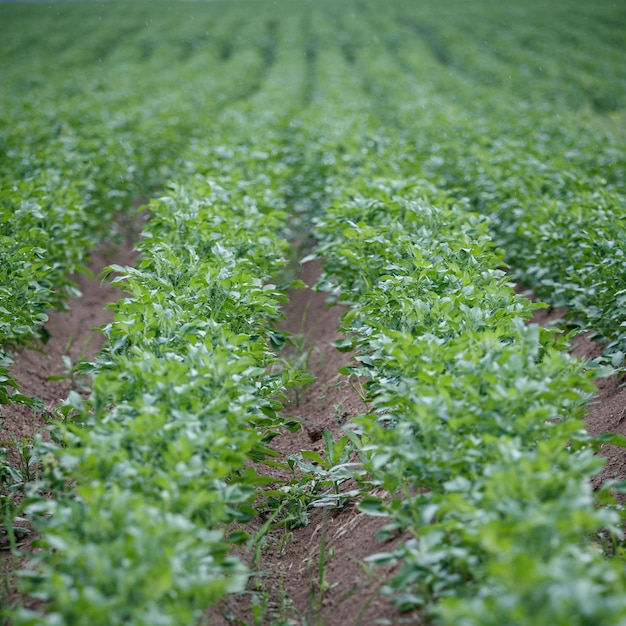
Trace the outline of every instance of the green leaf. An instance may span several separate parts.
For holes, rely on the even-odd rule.
[[[357,507],[359,510],[373,516],[382,516],[387,517],[389,516],[388,507],[382,499],[366,495],[358,502]]]
[[[607,433],[602,433],[593,437],[592,441],[598,444],[608,444],[613,445],[619,447],[626,448],[626,437],[622,435],[615,433],[605,432]]]
[[[311,460],[315,463],[326,469],[330,469],[330,463],[321,456],[319,452],[310,450],[304,450],[300,452],[302,457],[303,458]]]

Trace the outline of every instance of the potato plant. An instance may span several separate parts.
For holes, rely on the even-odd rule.
[[[405,605],[422,607],[445,623],[494,623],[512,616],[519,625],[541,622],[558,624],[617,623],[624,617],[622,563],[607,561],[599,546],[584,539],[609,529],[621,538],[618,512],[597,508],[589,481],[602,464],[583,426],[584,405],[594,389],[590,371],[563,352],[564,339],[534,325],[525,325],[533,306],[515,293],[500,267],[501,256],[488,235],[488,221],[459,207],[434,208],[407,197],[370,189],[368,195],[338,204],[318,221],[319,252],[326,260],[321,284],[353,307],[343,317],[343,329],[352,338],[340,346],[344,349],[356,348],[356,364],[344,373],[368,377],[366,385],[373,412],[354,419],[351,430],[374,485],[388,492],[388,498],[365,497],[362,509],[391,517],[386,532],[409,528],[414,537],[391,554],[378,554],[372,561],[402,563],[389,587]]]
[[[41,486],[50,486],[56,494],[50,501],[34,497],[29,512],[40,515],[38,525],[46,551],[37,556],[36,572],[24,579],[47,605],[45,619],[22,609],[13,616],[14,623],[90,623],[181,624],[201,618],[202,610],[229,591],[241,589],[246,579],[244,566],[228,554],[227,524],[252,519],[257,488],[266,481],[250,463],[273,455],[267,444],[284,422],[279,412],[286,388],[307,380],[296,371],[272,374],[268,368],[276,360],[269,346],[282,338],[273,329],[286,288],[268,283],[283,263],[287,244],[277,236],[286,215],[271,207],[246,206],[244,199],[251,182],[227,187],[225,181],[197,180],[150,204],[152,218],[140,245],[142,258],[136,268],[110,267],[129,295],[115,305],[116,320],[105,330],[110,344],[93,366],[93,395],[86,405],[76,399],[75,412],[54,430],[59,448],[48,450]],[[231,201],[239,200],[240,211],[233,211]]]
[[[399,565],[385,589],[398,603],[442,624],[618,624],[625,621],[622,514],[606,487],[594,496],[589,481],[603,464],[582,422],[599,371],[569,357],[566,334],[527,324],[534,306],[514,292],[511,281],[521,281],[554,307],[567,307],[570,324],[597,333],[607,362],[619,368],[626,351],[624,181],[625,12],[619,3],[481,1],[477,3],[393,0],[382,7],[372,0],[304,2],[212,2],[2,3],[0,118],[0,403],[39,403],[23,395],[9,370],[14,346],[45,341],[47,315],[77,295],[71,277],[84,269],[92,248],[119,235],[119,224],[137,217],[132,204],[150,199],[136,267],[111,266],[103,276],[126,289],[106,329],[107,347],[81,371],[91,376],[89,399],[70,394],[50,428],[53,441],[26,447],[35,475],[19,474],[0,453],[2,526],[17,557],[12,518],[24,515],[41,537],[21,578],[29,609],[17,603],[4,611],[14,624],[184,624],[201,622],[208,607],[245,586],[249,570],[232,553],[232,544],[254,541],[233,527],[263,514],[293,526],[306,521],[306,508],[358,497],[361,510],[390,518],[383,537],[406,529],[412,538],[372,560]],[[287,264],[309,253],[325,264],[318,288],[347,307],[338,348],[354,351],[355,364],[342,372],[366,380],[363,397],[373,410],[353,419],[337,442],[324,433],[325,453],[303,449],[297,464],[301,474],[290,484],[268,487],[266,464],[285,466],[272,449],[272,440],[293,425],[282,409],[289,389],[310,382],[310,374],[282,365],[276,351],[290,339],[276,329],[289,285]],[[353,476],[359,487],[347,494],[315,492]]]

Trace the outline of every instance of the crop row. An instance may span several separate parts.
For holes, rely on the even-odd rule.
[[[149,205],[152,217],[140,243],[141,259],[136,268],[111,267],[128,294],[115,307],[115,320],[106,330],[110,345],[93,366],[93,393],[86,405],[72,395],[53,433],[58,444],[44,454],[42,482],[32,485],[27,514],[39,513],[37,527],[42,537],[32,573],[23,577],[27,592],[45,601],[46,615],[21,609],[12,616],[14,624],[70,623],[75,624],[192,624],[212,602],[246,584],[245,567],[228,553],[230,543],[246,541],[243,531],[227,535],[228,524],[252,519],[257,487],[265,481],[249,463],[263,459],[269,452],[267,444],[283,421],[278,412],[286,388],[307,379],[297,372],[279,368],[271,374],[269,367],[277,360],[269,346],[282,344],[284,337],[273,329],[286,288],[269,283],[284,263],[287,243],[276,235],[284,228],[285,214],[273,207],[269,196],[264,205],[245,201],[252,188],[266,181],[195,179]],[[53,491],[50,501],[37,496],[44,487]]]
[[[179,171],[180,157],[190,139],[203,139],[225,106],[263,114],[271,126],[274,107],[252,104],[257,95],[278,88],[286,99],[314,106],[304,124],[322,128],[317,137],[337,150],[330,136],[338,120],[383,143],[366,168],[379,170],[391,156],[403,153],[402,175],[427,178],[456,198],[468,197],[473,209],[493,215],[494,233],[521,279],[556,306],[566,305],[580,321],[610,343],[609,352],[623,352],[624,240],[623,152],[612,135],[619,118],[624,95],[618,31],[603,24],[601,12],[589,11],[584,49],[578,44],[584,26],[573,11],[559,9],[564,26],[547,33],[544,9],[539,5],[528,8],[520,21],[513,6],[502,6],[490,20],[479,20],[475,12],[452,12],[445,21],[429,3],[413,9],[398,1],[385,16],[367,4],[355,13],[352,6],[299,10],[281,4],[280,14],[260,5],[258,24],[244,19],[244,9],[195,8],[190,17],[168,5],[112,4],[106,18],[79,4],[44,13],[33,7],[5,7],[17,25],[3,43],[3,54],[16,60],[5,71],[0,133],[3,141],[3,233],[7,249],[2,285],[18,284],[2,308],[2,343],[36,336],[48,306],[64,300],[67,276],[84,264],[86,250],[111,228],[111,214]],[[602,121],[579,111],[587,100],[615,118]],[[38,54],[23,55],[24,31],[37,45]],[[15,232],[32,233],[22,246],[15,244]],[[555,43],[555,53],[545,57],[545,40]],[[280,80],[275,67],[279,66],[295,81]],[[68,45],[66,31],[84,34]],[[366,125],[349,120],[354,114],[368,117]],[[514,25],[505,32],[499,27],[502,20]],[[480,36],[468,24],[480,22]],[[344,143],[360,149],[353,136]],[[122,15],[129,28],[118,28]]]
[[[321,176],[329,174],[348,189],[354,176],[415,178],[433,183],[432,198],[446,196],[490,217],[493,239],[506,251],[505,262],[512,267],[512,276],[554,307],[567,307],[570,321],[580,327],[594,330],[616,365],[622,360],[625,349],[623,309],[626,271],[623,127],[624,78],[612,29],[602,41],[596,34],[587,41],[584,55],[573,40],[566,44],[551,30],[555,51],[546,62],[574,65],[579,75],[594,62],[593,87],[574,89],[571,71],[537,72],[536,53],[519,43],[523,40],[534,46],[547,38],[542,7],[536,7],[504,32],[498,29],[499,20],[516,12],[514,6],[502,6],[503,16],[479,22],[484,41],[464,22],[477,17],[464,11],[444,21],[427,3],[412,11],[398,4],[394,13],[382,14],[366,4],[358,16],[335,8],[327,15],[314,14],[312,24],[319,42],[316,96],[303,116],[306,126],[319,129],[308,163],[326,159],[326,166],[317,167]],[[426,42],[433,37],[455,50],[454,61],[444,65]],[[601,114],[580,104],[587,98],[605,98],[614,102]],[[488,81],[463,70],[467,64],[486,72]],[[563,17],[573,34],[580,26],[574,16]],[[372,28],[377,32],[376,46],[370,45]],[[428,26],[429,37],[415,30]],[[492,60],[512,54],[515,60]]]
[[[298,196],[297,155],[289,146],[288,117],[302,97],[296,89],[291,99],[285,97],[285,80],[292,86],[302,84],[298,63],[293,63],[289,38],[268,67],[262,52],[267,30],[262,23],[241,29],[250,45],[233,51],[223,62],[223,71],[209,79],[200,71],[207,57],[191,57],[183,75],[178,66],[161,73],[159,64],[128,67],[136,88],[123,90],[114,74],[124,47],[85,73],[84,80],[106,83],[109,111],[96,99],[59,102],[53,89],[42,99],[49,112],[69,118],[58,134],[65,153],[34,117],[29,124],[5,129],[16,157],[5,167],[10,182],[21,177],[15,165],[22,160],[24,173],[36,175],[53,165],[62,173],[58,181],[84,202],[83,186],[90,184],[91,225],[69,202],[62,202],[56,186],[41,196],[58,203],[58,211],[42,209],[41,235],[58,232],[51,220],[57,215],[69,225],[58,237],[58,250],[82,255],[107,233],[107,218],[174,171],[178,173],[170,194],[151,204],[137,269],[115,267],[130,294],[116,308],[116,321],[105,330],[111,346],[88,371],[93,378],[93,394],[85,406],[75,393],[57,410],[60,422],[51,426],[56,445],[37,444],[30,459],[42,471],[41,480],[27,485],[24,499],[14,508],[11,498],[25,487],[21,480],[13,486],[13,468],[2,462],[3,525],[15,550],[11,518],[17,513],[34,522],[40,536],[38,555],[21,578],[24,595],[44,599],[45,613],[13,607],[12,623],[191,623],[226,592],[241,589],[247,578],[245,566],[230,555],[234,543],[246,542],[245,532],[228,533],[227,524],[251,519],[257,488],[265,482],[249,464],[271,453],[266,447],[283,420],[278,414],[285,389],[311,378],[277,365],[268,346],[281,347],[286,337],[272,329],[287,286],[273,287],[268,280],[279,275],[288,247],[276,232],[294,237],[284,210],[286,196]],[[71,48],[63,52],[68,82],[80,81],[81,68],[73,67]],[[184,78],[198,86],[190,105],[187,91],[174,84]],[[154,101],[147,102],[140,89],[151,90],[158,69],[160,80]],[[27,131],[41,134],[39,151],[28,151]],[[77,126],[74,105],[90,117],[91,127]],[[56,248],[49,243],[40,250],[48,264],[54,261]],[[15,230],[25,234],[37,214],[24,211],[25,223]],[[268,109],[268,119],[249,119],[249,112]],[[102,142],[86,141],[84,133],[102,134]],[[70,265],[59,265],[57,276],[65,280]],[[50,294],[61,288],[59,280],[45,284]],[[91,236],[83,246],[77,231]],[[118,24],[110,19],[107,24],[113,34]],[[257,89],[260,75],[266,88]],[[128,166],[128,176],[117,174]]]
[[[132,37],[122,46],[119,29],[120,15],[128,16],[128,5],[122,5],[104,21],[86,7],[65,8],[47,15],[21,7],[3,7],[17,13],[15,30],[2,42],[2,55],[18,61],[9,63],[3,75],[0,124],[1,161],[0,170],[0,368],[0,402],[29,401],[13,391],[19,383],[10,378],[7,368],[11,361],[9,346],[46,339],[45,324],[49,310],[67,305],[68,297],[78,295],[71,277],[85,270],[89,253],[99,242],[119,238],[119,226],[114,220],[136,201],[145,197],[180,169],[179,156],[193,136],[203,133],[214,112],[225,104],[248,96],[265,63],[261,52],[267,33],[255,24],[237,28],[250,43],[223,61],[223,72],[203,75],[206,55],[189,56],[185,64],[164,67],[160,55],[132,58]],[[24,55],[22,47],[25,31],[38,41],[38,54]],[[168,23],[166,14],[148,29],[151,37],[160,38]],[[67,44],[67,33],[93,31],[93,38]],[[227,39],[234,25],[227,21],[220,26],[221,37]],[[192,98],[179,85],[194,85]],[[141,20],[145,6],[131,23]],[[55,81],[46,81],[46,75],[52,71]]]
[[[514,276],[525,277],[535,272],[544,280],[526,280],[544,296],[570,308],[612,342],[615,364],[622,360],[624,310],[619,301],[624,271],[620,153],[613,138],[563,111],[557,119],[549,107],[531,108],[502,94],[451,80],[457,100],[444,96],[448,77],[407,46],[386,55],[362,50],[352,62],[331,49],[333,74],[324,81],[325,92],[351,86],[339,109],[340,124],[325,118],[317,159],[333,165],[316,169],[332,208],[315,229],[326,271],[319,284],[355,309],[344,318],[344,330],[357,336],[341,345],[360,348],[360,366],[345,373],[366,377],[374,414],[355,420],[356,439],[374,481],[392,494],[383,502],[366,497],[361,508],[392,517],[386,536],[408,527],[415,538],[391,555],[381,555],[378,561],[399,563],[400,571],[388,590],[408,606],[418,606],[446,623],[619,623],[623,616],[623,569],[618,561],[606,561],[601,549],[586,539],[609,527],[620,537],[617,515],[597,509],[587,481],[602,465],[583,430],[584,403],[593,391],[588,373],[562,353],[564,342],[536,327],[525,327],[529,305],[515,295],[500,269],[506,260],[514,262]],[[590,293],[586,300],[564,296],[573,275]],[[389,121],[384,134],[372,124],[371,101],[376,103],[378,118]],[[552,202],[551,222],[534,208]],[[522,236],[530,227],[550,233],[551,237]],[[419,83],[406,68],[419,66]],[[469,212],[472,207],[489,216],[487,220]],[[502,147],[501,161],[492,157]],[[496,253],[494,243],[507,246]],[[362,132],[362,142],[350,140]]]
[[[277,287],[271,284],[286,263],[294,218],[285,212],[287,198],[299,195],[297,147],[292,147],[288,116],[301,98],[297,90],[292,100],[284,96],[284,80],[302,84],[287,41],[264,76],[264,90],[249,90],[246,97],[215,115],[211,108],[201,113],[207,126],[188,136],[171,168],[178,173],[165,194],[148,206],[149,220],[138,247],[141,254],[136,268],[110,267],[110,272],[129,294],[115,306],[115,321],[104,330],[110,343],[94,365],[81,368],[92,377],[92,396],[85,405],[74,393],[58,411],[60,421],[52,426],[56,445],[37,444],[35,454],[45,470],[40,482],[30,485],[20,508],[41,533],[40,552],[21,579],[25,595],[44,599],[45,613],[15,607],[11,615],[12,623],[191,623],[202,618],[204,611],[227,593],[242,589],[248,577],[244,564],[230,554],[234,545],[248,540],[244,531],[229,532],[229,524],[245,522],[255,516],[259,488],[267,482],[253,463],[273,454],[266,446],[286,422],[279,413],[286,389],[307,382],[311,377],[277,362],[272,350],[281,347],[287,338],[273,328],[289,282]],[[252,54],[236,54],[227,63],[234,75],[240,74],[239,90],[249,79],[247,72],[260,57],[258,49]],[[248,113],[267,108],[272,124]],[[279,117],[274,113],[279,104],[286,107]],[[49,502],[40,496],[50,491]]]
[[[559,2],[558,21],[539,1],[524,9],[500,2],[467,9],[457,4],[393,2],[386,13],[370,2],[279,3],[109,3],[101,16],[91,3],[1,6],[12,24],[0,46],[5,65],[0,103],[0,262],[0,346],[42,336],[47,311],[73,291],[68,274],[82,269],[89,248],[114,233],[114,214],[169,180],[178,181],[152,205],[137,268],[115,268],[129,295],[115,307],[117,320],[106,331],[111,344],[93,367],[93,397],[85,404],[72,394],[53,432],[61,445],[43,454],[44,483],[31,485],[26,503],[42,534],[41,561],[27,578],[31,593],[46,600],[46,616],[17,610],[14,623],[191,623],[225,591],[242,588],[244,568],[227,554],[227,525],[253,516],[256,489],[264,483],[250,463],[270,453],[266,446],[283,421],[278,413],[284,388],[307,377],[277,368],[268,346],[283,343],[273,327],[285,289],[270,286],[288,252],[284,239],[307,240],[316,215],[320,255],[328,259],[322,284],[353,307],[343,324],[361,365],[346,373],[366,376],[373,413],[356,420],[352,437],[375,484],[391,494],[386,500],[364,497],[362,508],[393,518],[388,531],[409,527],[415,539],[384,558],[403,564],[391,587],[407,606],[419,606],[448,622],[615,623],[624,615],[621,568],[584,540],[602,528],[614,531],[617,515],[595,507],[587,482],[599,465],[580,421],[591,386],[590,375],[563,353],[563,339],[525,323],[531,307],[515,295],[499,268],[507,261],[522,281],[608,339],[615,365],[624,357],[624,163],[619,130],[624,96],[618,9],[610,26],[595,7],[578,12]],[[0,369],[0,402],[29,400],[5,391],[15,383]],[[561,42],[547,58],[553,35]]]
[[[391,536],[400,529],[408,529],[413,536],[393,553],[376,555],[372,561],[400,564],[396,576],[388,587],[405,607],[419,607],[446,624],[620,624],[626,615],[623,563],[607,558],[595,537],[603,530],[621,537],[617,512],[597,507],[589,481],[602,464],[582,424],[586,401],[594,389],[590,372],[565,352],[563,338],[527,322],[533,306],[516,294],[501,269],[502,255],[490,238],[487,220],[453,204],[434,207],[425,202],[420,187],[409,181],[393,192],[365,186],[357,197],[340,199],[318,222],[316,232],[320,242],[317,254],[325,259],[321,285],[350,308],[341,321],[347,338],[338,344],[341,349],[355,349],[357,365],[344,369],[346,375],[363,377],[372,411],[352,420],[352,438],[374,485],[387,491],[387,498],[364,496],[361,509],[391,518],[383,534]]]
[[[570,321],[580,327],[594,330],[614,364],[620,364],[625,350],[623,309],[626,271],[623,131],[619,131],[624,99],[622,67],[616,60],[615,38],[607,31],[605,41],[593,36],[584,49],[599,48],[591,59],[572,43],[559,43],[548,62],[576,65],[578,74],[594,60],[594,89],[588,88],[588,97],[602,98],[601,92],[613,91],[611,110],[605,117],[578,108],[586,92],[582,88],[574,98],[568,91],[574,87],[569,72],[535,76],[535,54],[516,40],[540,42],[547,37],[540,6],[505,33],[497,29],[498,19],[480,21],[484,42],[462,21],[476,18],[463,13],[444,21],[426,4],[412,12],[404,6],[393,14],[382,14],[367,7],[358,17],[337,10],[315,29],[326,34],[318,56],[320,69],[317,94],[327,102],[313,101],[304,118],[322,127],[317,146],[331,163],[341,154],[342,169],[331,173],[348,189],[354,176],[415,178],[433,183],[430,198],[448,197],[490,217],[493,239],[506,251],[505,262],[512,266],[512,276],[554,307],[567,307]],[[428,25],[430,35],[454,49],[457,62],[444,65],[414,29]],[[469,63],[487,73],[489,80],[482,80],[461,68]],[[515,61],[490,64],[488,59],[514,54]],[[378,46],[369,45],[371,29],[376,28]],[[511,72],[527,71],[532,75],[518,78]],[[507,16],[514,6],[500,7]],[[329,101],[335,115],[326,114]]]
[[[405,25],[406,35],[386,40],[386,53],[363,58],[362,69],[372,90],[388,95],[393,87],[394,98],[385,99],[389,120],[402,129],[391,153],[407,155],[403,163],[393,160],[403,176],[427,180],[458,202],[466,202],[472,210],[490,215],[494,239],[506,252],[505,261],[513,267],[513,276],[555,307],[566,307],[573,323],[595,331],[616,365],[624,358],[626,330],[623,308],[626,286],[626,242],[623,133],[620,129],[624,103],[624,79],[610,31],[602,41],[590,37],[583,52],[570,41],[544,60],[570,69],[521,79],[510,73],[538,69],[528,46],[540,45],[546,36],[529,12],[527,19],[506,33],[494,33],[498,20],[481,24],[485,38],[481,43],[473,30],[460,23],[433,21],[432,34],[456,50],[459,63],[485,70],[489,80],[470,77],[455,65],[442,72],[437,59],[421,53],[410,37],[410,25]],[[587,53],[595,47],[593,83],[572,96],[571,65],[581,77],[591,61]],[[580,110],[580,98],[605,98],[612,100],[603,119]],[[392,33],[389,16],[376,16],[381,33]],[[486,60],[500,54],[517,56],[514,62],[491,64]],[[517,38],[530,42],[526,46],[515,45]],[[425,14],[422,24],[434,18]]]

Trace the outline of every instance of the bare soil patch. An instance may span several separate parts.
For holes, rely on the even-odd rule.
[[[589,407],[586,419],[587,430],[590,435],[594,436],[609,432],[626,436],[626,375],[620,374],[596,380],[598,390]],[[626,449],[605,443],[601,448],[601,452],[607,460],[602,472],[593,478],[592,485],[597,488],[608,480],[626,478]],[[591,359],[600,355],[603,347],[590,339],[590,334],[586,333],[574,339],[572,343],[572,353],[580,358]],[[626,497],[620,496],[622,502],[626,501]]]
[[[250,562],[254,575],[246,593],[230,598],[219,610],[220,615],[211,614],[211,623],[221,626],[229,624],[253,624],[252,607],[254,603],[266,602],[268,613],[265,624],[282,624],[343,626],[418,623],[414,615],[404,615],[377,591],[388,580],[393,570],[389,567],[366,567],[362,559],[375,553],[391,551],[395,543],[408,537],[397,537],[392,542],[382,543],[376,539],[376,534],[388,520],[363,514],[351,503],[342,508],[315,508],[309,512],[306,525],[290,529],[276,529],[267,535],[257,561]],[[335,441],[343,435],[342,428],[351,418],[364,412],[366,407],[355,389],[338,369],[349,364],[352,358],[349,353],[340,353],[331,343],[340,338],[339,319],[345,309],[338,306],[330,308],[324,294],[309,289],[293,290],[284,311],[286,316],[284,330],[304,336],[298,350],[307,352],[309,369],[317,377],[286,410],[302,421],[302,428],[294,433],[288,433],[274,440],[273,445],[284,460],[305,450],[323,451],[323,431],[328,428]],[[310,288],[320,274],[320,263],[314,262],[303,265],[301,278]],[[354,488],[354,484],[344,483],[342,489]]]

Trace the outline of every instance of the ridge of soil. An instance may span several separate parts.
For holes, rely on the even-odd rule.
[[[113,321],[113,312],[105,307],[122,296],[122,291],[109,283],[103,283],[97,278],[102,269],[114,263],[124,266],[133,264],[136,257],[132,241],[126,240],[117,245],[105,244],[91,253],[88,268],[91,274],[80,274],[73,279],[83,296],[71,302],[71,310],[51,312],[45,327],[50,336],[46,344],[38,348],[23,348],[15,351],[9,373],[20,383],[20,392],[25,395],[37,397],[51,408],[63,401],[75,386],[75,382],[67,373],[63,357],[68,357],[73,365],[82,359],[93,360],[106,341],[105,336],[95,329]],[[8,450],[8,459],[13,467],[20,467],[20,459],[15,445],[7,445],[9,437],[13,437],[22,445],[27,445],[37,433],[46,439],[48,434],[46,415],[21,404],[0,405],[0,440]],[[26,558],[15,558],[11,555],[8,543],[0,541],[0,607],[3,601],[12,602],[20,597],[12,574],[24,565]],[[28,553],[35,538],[32,534],[27,534],[17,542],[22,553]],[[29,530],[28,524],[17,522],[15,526]],[[32,608],[38,603],[29,601],[28,607]]]
[[[209,615],[212,624],[219,626],[254,623],[317,626],[365,626],[379,623],[391,625],[419,622],[413,614],[403,614],[377,591],[391,578],[394,566],[364,567],[363,559],[378,552],[390,552],[398,542],[409,537],[407,533],[385,543],[378,541],[375,535],[390,520],[382,517],[373,517],[359,511],[352,500],[343,508],[313,508],[308,514],[308,524],[291,529],[277,529],[266,536],[257,562],[250,565],[253,573],[247,592],[231,597]],[[309,370],[316,378],[285,411],[301,420],[302,428],[294,433],[287,433],[273,440],[272,446],[284,460],[305,450],[324,451],[323,431],[328,428],[335,441],[343,435],[342,426],[356,415],[363,413],[365,407],[356,390],[338,369],[352,363],[351,354],[340,352],[330,344],[341,337],[338,321],[346,308],[339,306],[328,307],[327,295],[311,290],[321,271],[320,261],[303,264],[300,277],[309,288],[291,290],[288,304],[284,307],[285,319],[283,330],[302,337],[302,345],[296,357],[306,353]],[[252,617],[253,602],[265,602],[269,621],[255,622]],[[261,523],[257,520],[247,530],[251,534],[260,529]],[[356,487],[348,482],[342,485],[342,490]]]

